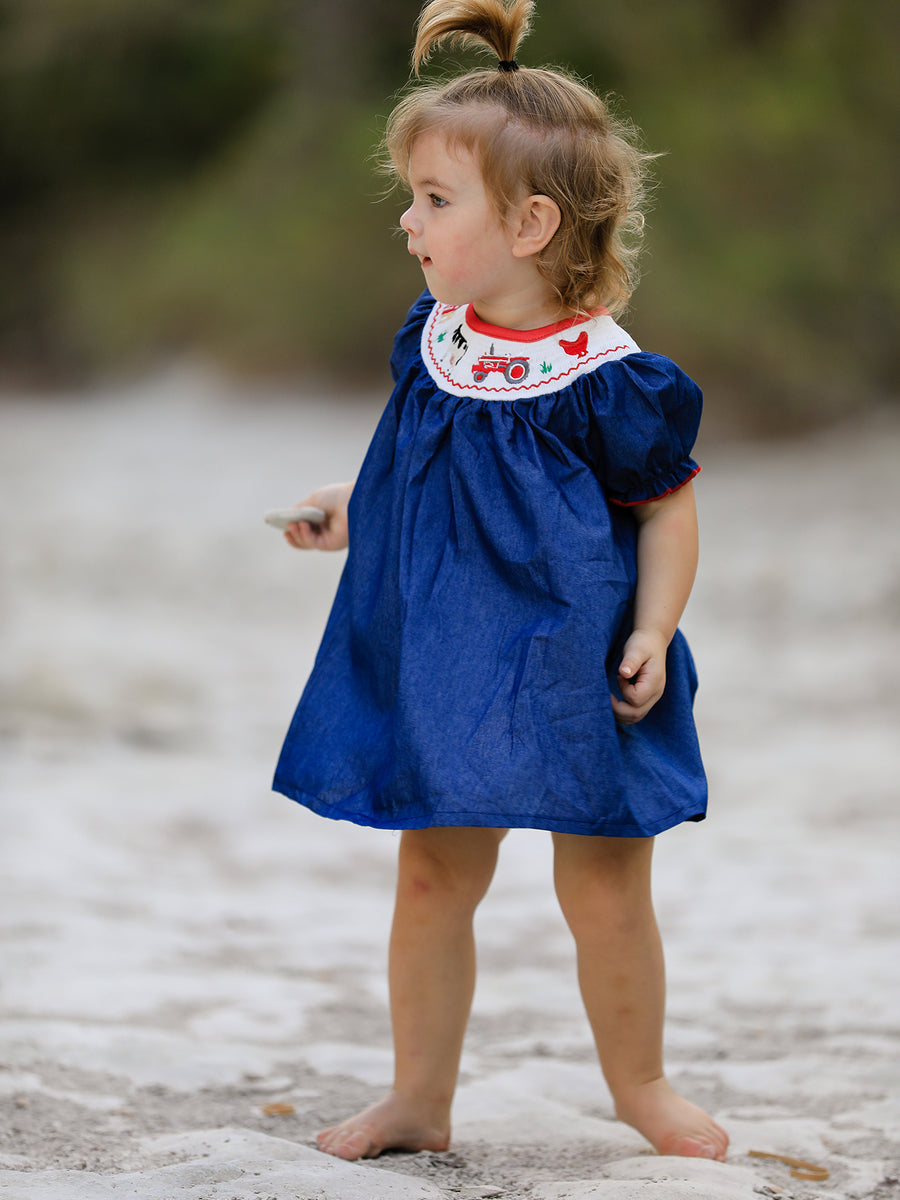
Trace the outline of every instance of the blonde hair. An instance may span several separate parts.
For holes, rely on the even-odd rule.
[[[517,200],[533,193],[548,196],[560,207],[561,225],[537,260],[538,269],[557,294],[562,311],[583,313],[603,305],[616,315],[624,310],[637,282],[637,258],[643,223],[646,163],[652,156],[639,150],[635,127],[615,116],[607,104],[589,88],[560,69],[518,67],[513,60],[529,28],[535,2],[525,0],[430,0],[420,14],[412,58],[415,74],[444,41],[495,53],[504,68],[479,68],[447,81],[414,85],[389,116],[384,139],[385,164],[392,177],[408,185],[408,161],[414,141],[424,133],[436,131],[476,156],[487,191],[503,219]]]

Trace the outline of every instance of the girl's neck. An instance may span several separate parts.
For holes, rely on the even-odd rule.
[[[542,328],[575,315],[563,309],[555,296],[540,288],[495,298],[473,299],[472,306],[478,318],[486,324],[513,330],[529,330]]]

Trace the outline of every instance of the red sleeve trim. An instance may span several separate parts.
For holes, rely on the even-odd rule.
[[[655,496],[636,501],[623,501],[610,497],[610,502],[619,507],[634,507],[655,502],[664,498],[678,491],[697,476],[701,472],[701,467],[697,466],[686,479],[677,485]]]

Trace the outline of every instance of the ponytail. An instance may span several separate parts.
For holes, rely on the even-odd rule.
[[[507,70],[512,69],[518,47],[529,31],[535,0],[453,0],[431,0],[421,12],[417,26],[417,35],[412,56],[414,70],[417,74],[432,54],[442,43],[455,44],[487,51],[494,53]]]

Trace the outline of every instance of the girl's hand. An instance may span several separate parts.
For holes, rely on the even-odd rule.
[[[616,720],[623,724],[631,724],[639,721],[647,714],[663,693],[666,680],[666,662],[667,642],[661,633],[637,629],[633,632],[626,643],[621,664],[618,670],[618,684],[624,700],[610,696]]]
[[[290,523],[284,534],[285,540],[292,546],[299,549],[342,550],[348,546],[348,530],[347,507],[354,484],[350,482],[330,485],[315,491],[298,504],[319,507],[325,511],[327,519],[320,525],[313,525],[305,521]]]

